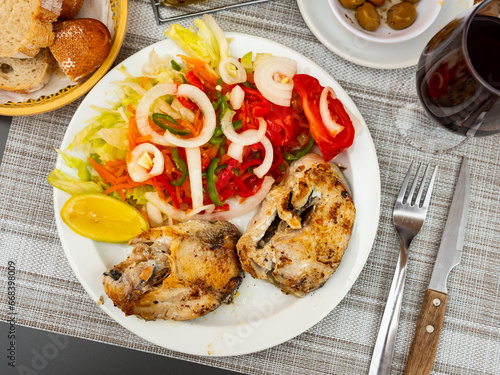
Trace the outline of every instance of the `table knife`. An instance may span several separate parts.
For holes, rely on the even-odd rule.
[[[441,242],[428,288],[425,293],[413,340],[405,368],[404,375],[419,375],[430,374],[434,364],[448,298],[446,283],[448,275],[452,268],[460,263],[463,245],[470,198],[470,176],[468,159],[464,156],[459,175]]]

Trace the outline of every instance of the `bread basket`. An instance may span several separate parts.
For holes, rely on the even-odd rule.
[[[113,15],[114,31],[114,38],[112,46],[108,56],[101,66],[88,78],[83,82],[73,86],[69,86],[49,96],[43,96],[37,99],[32,99],[22,102],[9,102],[4,104],[0,104],[0,115],[13,116],[33,115],[48,112],[57,109],[66,105],[77,99],[86,93],[103,77],[110,68],[118,54],[125,36],[128,16],[128,0],[110,0],[110,4]]]

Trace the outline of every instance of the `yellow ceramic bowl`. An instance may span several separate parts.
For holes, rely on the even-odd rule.
[[[128,0],[110,0],[113,17],[115,33],[113,44],[108,56],[101,66],[85,81],[74,86],[69,86],[50,96],[44,96],[35,100],[28,100],[23,102],[0,104],[0,115],[13,116],[33,115],[51,111],[66,105],[82,96],[90,90],[106,73],[110,68],[117,56],[125,36],[128,16]]]

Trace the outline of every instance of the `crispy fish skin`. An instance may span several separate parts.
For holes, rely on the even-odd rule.
[[[229,296],[235,291],[241,281],[242,273],[236,252],[236,244],[240,236],[238,229],[229,222],[211,222],[192,220],[178,225],[149,229],[128,242],[135,247],[128,258],[103,274],[102,280],[105,292],[115,304],[127,315],[136,315],[146,320],[164,319],[181,320],[191,320],[204,315],[214,310]]]
[[[272,189],[237,245],[238,255],[244,271],[250,273],[254,278],[267,280],[288,293],[301,297],[321,287],[334,272],[339,265],[349,242],[355,217],[355,209],[347,181],[337,166],[326,162],[318,154],[308,154],[291,165],[283,181]]]

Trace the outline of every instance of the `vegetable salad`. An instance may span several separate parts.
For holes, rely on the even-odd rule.
[[[322,87],[317,79],[309,75],[297,73],[297,63],[289,58],[250,52],[238,59],[231,55],[229,41],[210,15],[194,21],[196,28],[186,29],[176,24],[166,29],[166,36],[174,40],[186,54],[159,56],[153,49],[140,77],[131,76],[123,67],[119,68],[126,78],[115,83],[118,100],[108,108],[93,107],[99,114],[77,135],[66,150],[56,150],[67,165],[77,171],[78,179],[56,169],[49,174],[48,182],[72,195],[91,192],[104,193],[132,204],[145,216],[152,226],[195,218],[210,220],[227,220],[248,212],[260,204],[274,184],[283,178],[290,162],[301,158],[317,145],[325,160],[329,161],[352,144],[359,122],[344,106],[330,87]]]

